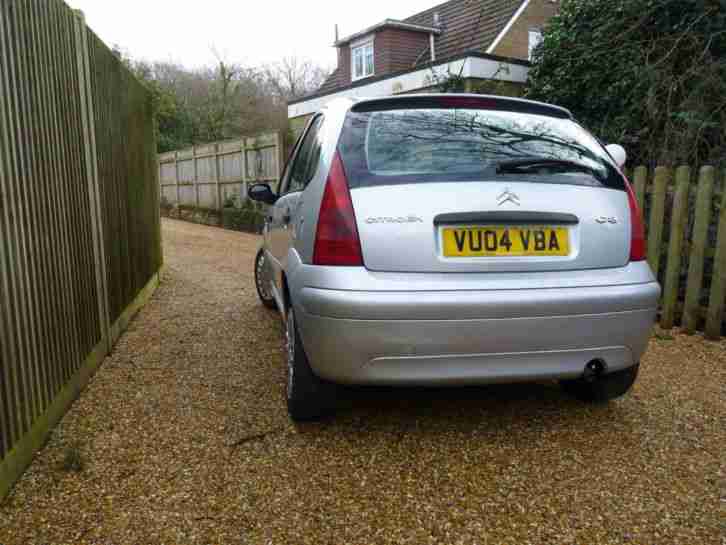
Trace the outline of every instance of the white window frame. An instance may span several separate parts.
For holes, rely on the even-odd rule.
[[[351,62],[351,81],[355,81],[370,77],[375,75],[375,56],[374,37],[371,36],[350,44]],[[356,74],[356,52],[361,50],[362,58],[362,64],[363,74]],[[366,62],[367,52],[369,48],[372,59],[371,66],[373,70],[369,73],[366,72]]]
[[[529,30],[528,35],[528,60],[531,61],[532,59],[534,49],[541,43],[543,39],[541,30],[533,28]]]

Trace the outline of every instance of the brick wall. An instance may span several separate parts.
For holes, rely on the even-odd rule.
[[[387,28],[377,32],[375,40],[375,75],[379,76],[396,71],[412,68],[419,55],[428,48],[429,34],[394,28]]]
[[[550,18],[557,13],[559,6],[559,2],[550,0],[531,0],[531,2],[519,18],[500,42],[493,52],[494,55],[519,59],[528,60],[529,42],[529,30],[542,29]]]

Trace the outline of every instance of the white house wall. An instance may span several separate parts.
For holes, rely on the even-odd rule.
[[[467,58],[422,69],[348,89],[316,98],[293,104],[288,106],[288,118],[294,118],[310,114],[320,110],[327,103],[335,98],[354,97],[373,98],[414,91],[430,87],[435,84],[433,75],[446,76],[447,72],[457,74],[461,73],[463,78],[472,78],[493,79],[510,82],[523,83],[527,80],[528,67],[518,64],[513,64],[475,57]]]

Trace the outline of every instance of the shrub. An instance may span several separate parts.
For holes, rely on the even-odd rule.
[[[560,12],[546,28],[541,45],[535,50],[526,93],[527,98],[547,101],[569,108],[577,118],[604,140],[623,143],[635,163],[672,165],[681,163],[700,164],[719,164],[726,160],[726,17],[726,3],[719,0],[563,0]]]
[[[225,196],[225,197],[223,201],[223,208],[235,208],[236,206],[237,199],[237,195],[232,194]]]
[[[260,207],[248,199],[240,208],[225,207],[223,211],[222,223],[225,228],[233,230],[257,233],[261,233],[264,225],[264,213]]]

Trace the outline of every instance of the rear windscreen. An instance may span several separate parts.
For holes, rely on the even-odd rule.
[[[430,108],[356,112],[348,112],[339,146],[350,187],[359,187],[405,183],[443,182],[448,181],[517,180],[584,185],[624,189],[624,181],[600,143],[573,120],[529,113],[475,109]]]

